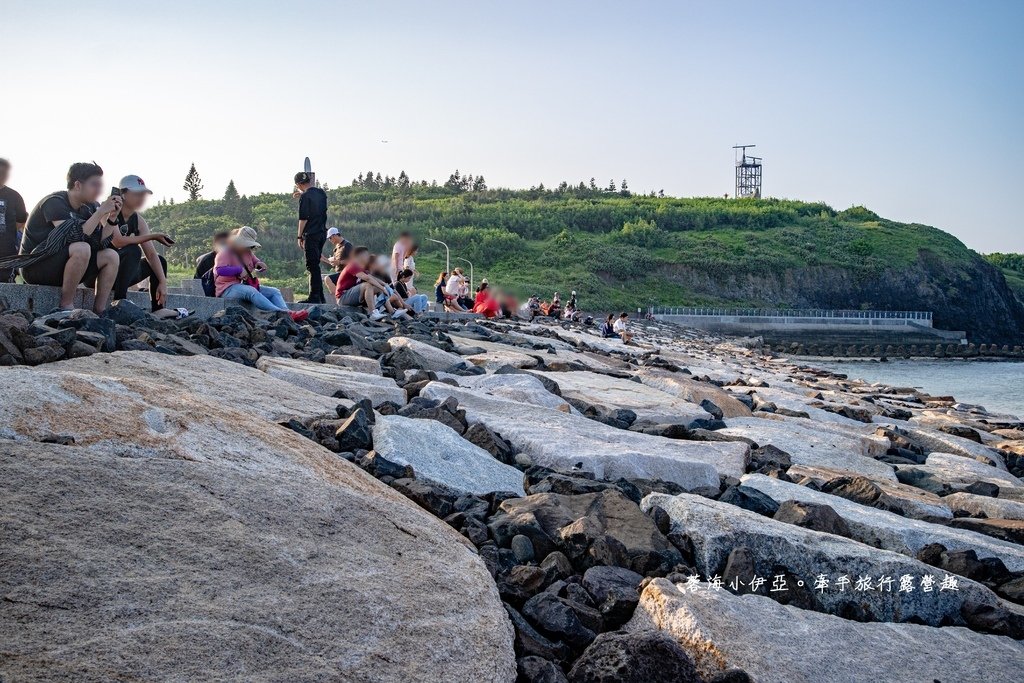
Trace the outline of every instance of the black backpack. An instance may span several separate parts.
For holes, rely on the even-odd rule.
[[[205,296],[210,297],[216,297],[216,284],[215,280],[214,269],[212,268],[202,275],[201,280]]]

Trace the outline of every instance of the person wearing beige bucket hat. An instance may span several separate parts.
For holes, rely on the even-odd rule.
[[[244,226],[232,231],[228,240],[227,247],[217,254],[214,264],[214,273],[217,297],[248,302],[260,310],[287,312],[294,321],[301,322],[308,317],[308,311],[290,311],[279,289],[261,284],[257,275],[267,272],[267,265],[255,255],[254,250],[263,246],[258,242],[256,230],[248,226]]]

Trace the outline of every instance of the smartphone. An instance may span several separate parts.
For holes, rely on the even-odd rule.
[[[110,197],[121,197],[122,195],[121,189],[117,187],[113,187],[111,190]]]

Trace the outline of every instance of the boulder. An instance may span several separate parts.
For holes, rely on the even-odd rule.
[[[601,634],[576,662],[568,675],[571,683],[705,683],[695,669],[692,659],[674,639],[656,630],[639,631],[633,632],[614,632]]]
[[[378,417],[373,427],[373,449],[392,462],[413,467],[417,478],[439,483],[463,493],[483,494],[498,491],[509,491],[523,496],[523,476],[520,471],[497,460],[486,451],[461,437],[456,431],[438,421],[415,419],[395,415]]]
[[[958,627],[938,628],[916,624],[864,623],[784,605],[759,595],[735,595],[723,590],[685,591],[664,579],[654,579],[644,591],[634,617],[627,627],[628,632],[646,633],[655,628],[672,637],[690,655],[699,674],[708,680],[736,666],[759,683],[904,683],[908,681],[984,683],[1019,679],[1020,662],[1024,660],[1024,644],[1006,637],[983,635]]]
[[[446,371],[455,366],[459,366],[465,363],[464,357],[449,352],[427,343],[406,337],[396,336],[388,340],[389,348],[393,352],[403,347],[411,351],[420,359],[419,369],[437,372]]]
[[[770,444],[789,454],[793,464],[828,468],[883,481],[897,481],[891,466],[873,459],[874,455],[883,455],[889,447],[888,439],[865,434],[858,434],[823,423],[817,423],[798,418],[774,419],[752,417],[727,419],[727,428],[718,431],[725,434],[749,438],[762,446]]]
[[[338,395],[354,401],[367,397],[375,407],[389,401],[403,406],[406,401],[405,391],[397,385],[393,379],[350,369],[344,366],[326,364],[296,359],[263,356],[257,362],[257,368],[271,376],[291,383],[313,392],[328,396]]]
[[[437,382],[431,382],[421,392],[421,396],[439,399],[455,396],[471,422],[481,422],[507,439],[519,453],[524,453],[536,464],[568,471],[576,469],[603,479],[659,479],[676,483],[688,490],[704,486],[718,487],[720,473],[737,477],[744,472],[749,447],[742,443],[709,443],[680,441],[622,430],[579,416]]]
[[[952,454],[977,461],[1005,471],[1006,467],[1000,455],[993,450],[975,441],[950,434],[929,427],[900,424],[900,431],[929,452],[938,452]]]
[[[9,368],[0,373],[0,421],[11,440],[0,451],[0,527],[0,595],[1,678],[15,680],[221,680],[257,677],[273,680],[339,680],[362,681],[461,680],[509,681],[515,676],[512,631],[487,568],[459,534],[439,520],[341,458],[276,423],[289,413],[307,415],[337,404],[248,367],[208,357],[181,358],[149,353],[121,353],[78,359],[42,369]],[[72,446],[34,442],[53,431],[75,439]]]
[[[485,395],[503,398],[508,400],[544,408],[567,411],[572,410],[566,400],[549,391],[545,386],[540,378],[527,374],[493,374],[471,377],[458,377],[459,386],[470,388]]]
[[[657,528],[653,521],[630,500],[614,489],[596,493],[576,495],[542,493],[503,501],[489,523],[492,534],[500,546],[508,547],[513,537],[520,534],[530,539],[537,556],[545,556],[556,548],[568,556],[578,567],[605,566],[625,567],[641,574],[651,571],[667,571],[682,560],[680,553]]]
[[[603,406],[610,409],[625,408],[635,412],[638,423],[657,424],[682,424],[688,426],[699,420],[712,420],[711,414],[699,405],[653,387],[625,379],[589,372],[558,372],[557,379],[563,397]]]
[[[850,532],[844,520],[829,505],[825,504],[792,500],[788,500],[781,503],[773,518],[778,521],[817,531],[848,537],[850,536]]]
[[[962,491],[973,485],[980,483],[993,484],[1001,489],[1005,487],[1009,488],[1024,489],[1024,482],[1007,472],[965,456],[937,452],[929,454],[924,465],[898,465],[896,475],[901,483],[917,487],[935,493],[942,493]]]
[[[912,487],[887,481],[874,481],[866,477],[841,475],[824,480],[819,486],[823,491],[863,505],[893,512],[902,516],[927,521],[946,521],[952,518],[952,512],[948,504],[948,498],[944,499],[934,494]],[[806,471],[794,471],[792,476],[808,476]]]
[[[955,512],[974,517],[983,517],[1003,519],[1024,520],[1024,502],[978,495],[964,492],[959,492],[943,497],[943,502]]]
[[[730,394],[713,384],[696,380],[680,373],[673,373],[660,369],[648,368],[640,371],[637,376],[643,384],[694,404],[700,405],[705,400],[709,401],[719,408],[725,418],[746,417],[751,415],[751,409]]]
[[[939,543],[951,550],[974,549],[981,558],[996,557],[1002,560],[1011,571],[1024,570],[1024,548],[974,533],[924,521],[902,517],[894,513],[870,507],[826,493],[758,474],[749,474],[742,478],[743,485],[761,492],[779,503],[794,502],[829,506],[845,523],[849,537],[871,546],[915,557],[921,549],[931,543]]]
[[[597,566],[588,569],[583,576],[583,586],[600,610],[607,629],[617,629],[631,617],[639,599],[639,587],[644,578],[640,574],[621,567]]]
[[[347,368],[355,372],[366,374],[381,376],[382,372],[379,361],[375,359],[358,356],[339,354],[329,354],[324,358],[324,363],[331,366]]]
[[[676,495],[650,494],[641,502],[644,509],[657,504],[670,515],[674,532],[685,534],[693,544],[696,569],[704,577],[720,576],[733,548],[743,546],[749,550],[756,576],[740,578],[747,585],[758,576],[766,580],[756,593],[783,600],[802,599],[814,610],[871,621],[905,621],[910,619],[931,625],[967,623],[960,610],[967,603],[999,607],[999,601],[989,588],[957,576],[957,590],[938,591],[938,587],[945,574],[917,560],[898,553],[878,549],[846,538],[786,524],[716,501],[689,494]],[[914,592],[896,591],[900,576],[912,576],[916,582]],[[935,590],[923,593],[919,584],[924,576],[933,577]],[[891,590],[877,590],[877,585],[884,576],[896,581]],[[810,592],[820,576],[829,582],[829,589]],[[855,584],[863,577],[870,579],[871,591],[865,582],[858,591]],[[779,575],[784,578],[775,586]]]
[[[957,529],[961,529],[979,533],[1000,540],[1017,545],[1021,553],[1024,553],[1024,521],[1013,519],[983,519],[962,518],[951,520],[950,526]],[[1013,569],[1004,559],[1004,564],[1012,571],[1019,571],[1024,566],[1024,562],[1016,562]]]

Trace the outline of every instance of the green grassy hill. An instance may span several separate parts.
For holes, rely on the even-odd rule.
[[[1002,273],[949,234],[928,226],[890,222],[859,206],[839,212],[824,204],[772,199],[750,200],[640,196],[583,185],[524,190],[484,189],[482,180],[452,178],[443,186],[387,178],[329,190],[331,223],[352,241],[386,253],[400,230],[414,231],[422,246],[418,269],[431,281],[444,264],[444,249],[426,238],[441,240],[450,245],[454,268],[457,256],[473,262],[477,281],[482,277],[522,295],[577,291],[588,310],[627,309],[650,305],[806,306],[934,310],[942,327],[965,329],[992,341],[1017,338],[1024,327],[1024,310],[1009,292]],[[145,213],[154,229],[170,232],[180,245],[167,253],[173,265],[187,268],[204,249],[213,231],[248,223],[260,231],[266,258],[279,282],[303,289],[301,258],[294,241],[297,201],[286,194],[263,194],[258,196],[158,205]]]

